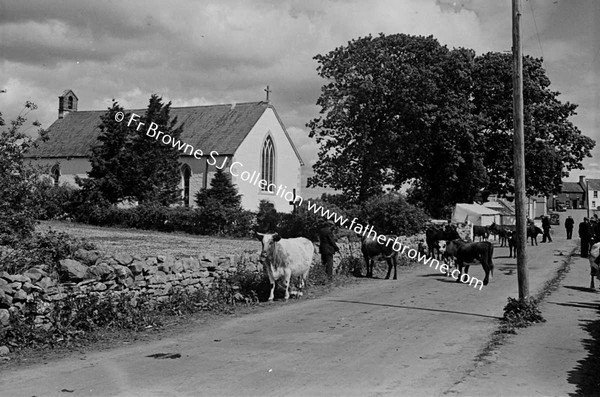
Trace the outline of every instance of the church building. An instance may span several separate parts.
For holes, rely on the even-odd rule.
[[[268,101],[185,107],[172,107],[170,114],[178,119],[178,125],[184,123],[180,140],[202,151],[203,155],[180,151],[180,173],[183,205],[194,206],[195,193],[202,188],[210,187],[210,182],[218,167],[230,173],[232,180],[242,197],[242,205],[244,209],[256,211],[261,199],[271,200],[278,212],[291,212],[293,208],[289,199],[292,192],[301,197],[301,168],[304,164],[282,121],[266,96]],[[39,143],[38,148],[32,148],[27,154],[34,164],[48,166],[55,184],[66,182],[75,186],[75,175],[84,178],[91,169],[89,158],[92,147],[98,144],[100,118],[107,110],[87,111],[78,111],[78,98],[72,90],[67,90],[59,97],[58,118],[48,129],[48,141]],[[140,115],[145,115],[145,109],[125,110]],[[278,194],[276,187],[282,187],[289,195]],[[249,173],[255,175],[253,182],[248,179]],[[256,183],[256,179],[264,180],[264,183]],[[160,146],[164,143],[156,141]]]

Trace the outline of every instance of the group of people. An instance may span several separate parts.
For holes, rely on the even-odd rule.
[[[595,214],[591,220],[589,218],[585,217],[583,221],[579,224],[579,236],[581,240],[581,257],[587,258],[589,254],[589,250],[594,243],[600,241],[600,220],[597,214]],[[567,223],[571,217],[569,216],[565,222],[565,226],[567,229],[567,239],[572,235],[572,225],[571,228],[571,233],[569,233],[569,227]],[[569,224],[573,223],[572,219]]]

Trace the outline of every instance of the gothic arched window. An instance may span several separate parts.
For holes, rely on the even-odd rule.
[[[269,190],[269,185],[274,184],[275,182],[275,151],[273,142],[272,138],[268,136],[263,144],[261,162],[261,177],[267,182],[266,186],[262,188],[262,192],[263,191],[275,192],[272,185]]]
[[[73,109],[73,98],[74,97],[70,96],[68,98],[68,109]]]
[[[191,169],[188,164],[184,164],[181,168],[182,181],[183,195],[184,204],[186,207],[190,205],[189,199],[190,197],[190,179],[192,174]]]
[[[60,173],[60,167],[56,164],[54,165],[53,165],[50,172],[55,186],[57,186],[59,185]]]

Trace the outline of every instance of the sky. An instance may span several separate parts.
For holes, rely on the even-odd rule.
[[[65,0],[61,1],[0,0],[0,91],[0,111],[7,122],[18,114],[26,100],[34,101],[39,107],[31,116],[47,127],[57,119],[58,97],[68,87],[79,97],[79,110],[101,110],[109,107],[113,98],[126,108],[145,108],[152,93],[158,94],[175,107],[265,100],[266,84],[272,90],[270,98],[304,160],[303,181],[310,175],[317,156],[318,147],[305,124],[320,114],[316,102],[326,81],[317,75],[315,55],[324,54],[357,38],[368,35],[404,33],[414,35],[433,35],[443,46],[472,48],[478,55],[490,51],[511,51],[511,0],[347,0],[248,0],[158,1],[154,0],[102,1]],[[580,105],[572,122],[586,135],[600,141],[600,36],[600,0],[521,0],[523,53],[542,58],[553,89],[561,93],[559,99]],[[576,180],[581,175],[600,179],[600,146],[584,161],[585,171],[573,171],[567,180]],[[303,189],[304,198],[316,195],[322,191]]]

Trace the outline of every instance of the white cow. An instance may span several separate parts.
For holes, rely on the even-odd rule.
[[[276,281],[284,276],[285,284],[285,299],[289,299],[289,285],[291,277],[300,276],[300,289],[303,288],[312,264],[314,249],[313,243],[304,237],[287,239],[282,239],[277,233],[273,234],[267,234],[257,233],[257,237],[262,244],[262,249],[260,260],[269,279],[271,286],[269,301],[273,301]]]

